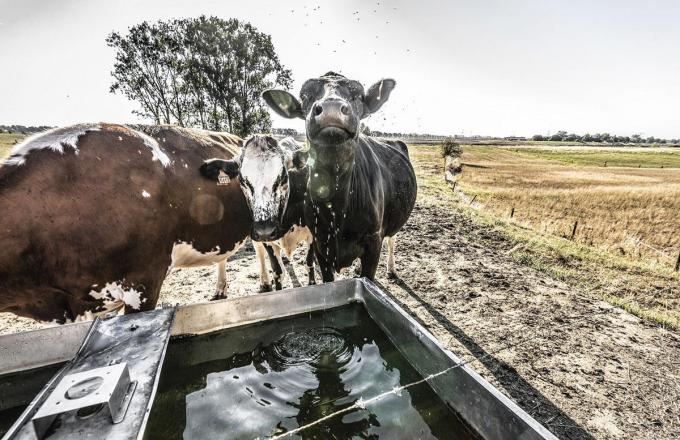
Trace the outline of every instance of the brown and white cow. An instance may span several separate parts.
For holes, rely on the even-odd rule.
[[[279,291],[282,287],[284,265],[282,258],[282,251],[290,260],[294,251],[301,242],[307,243],[308,249],[306,261],[309,284],[315,284],[314,265],[313,237],[304,220],[304,205],[308,173],[306,164],[308,153],[293,139],[289,137],[278,141],[274,137],[263,135],[254,135],[247,139],[239,156],[231,160],[215,159],[207,161],[201,168],[201,173],[207,178],[219,182],[220,177],[237,178],[253,214],[253,230],[251,235],[260,266],[260,277],[261,291],[272,290],[265,261],[265,255],[268,254],[274,273],[274,288]]]
[[[170,268],[223,262],[243,244],[252,227],[252,217],[238,182],[218,186],[205,181],[198,170],[207,158],[230,159],[238,153],[241,139],[232,135],[167,126],[133,127],[105,124],[85,124],[55,129],[31,138],[16,147],[0,168],[0,310],[44,321],[64,322],[122,308],[129,312],[152,309],[156,305],[163,280]]]

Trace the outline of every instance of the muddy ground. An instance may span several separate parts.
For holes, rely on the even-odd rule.
[[[507,256],[513,245],[491,230],[474,224],[464,215],[453,209],[420,202],[397,242],[397,268],[402,278],[387,281],[384,264],[379,269],[378,283],[457,355],[471,361],[473,368],[561,439],[680,439],[680,335],[646,323],[621,309],[593,299],[534,270],[514,262]],[[206,300],[213,292],[216,277],[215,268],[177,269],[164,283],[161,302],[182,304]],[[230,296],[258,294],[258,272],[252,247],[249,242],[229,263]],[[39,324],[7,314],[0,314],[0,333],[38,328]],[[304,281],[303,248],[295,256],[293,277],[286,277],[286,286],[299,285],[297,279]]]

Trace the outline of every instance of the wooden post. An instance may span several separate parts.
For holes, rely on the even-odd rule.
[[[573,227],[571,235],[570,240],[573,240],[575,236],[578,224],[578,220],[576,220],[573,226]]]
[[[515,207],[512,207],[510,214],[510,215],[511,220],[514,216],[515,211]]]
[[[675,266],[675,270],[676,272],[680,271],[680,253],[679,253],[677,258]]]
[[[604,167],[607,167],[607,161],[604,162]]]
[[[477,196],[476,194],[475,194],[470,202],[470,204],[471,206],[474,202]]]

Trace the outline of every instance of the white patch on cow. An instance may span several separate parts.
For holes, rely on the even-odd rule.
[[[246,198],[251,205],[254,221],[265,221],[277,216],[279,211],[280,203],[287,203],[288,192],[280,193],[287,188],[282,185],[274,193],[274,183],[282,172],[284,165],[282,156],[277,153],[256,147],[244,149],[240,170],[240,174],[252,185],[252,193],[246,190]]]
[[[182,242],[176,243],[173,247],[171,255],[171,263],[165,276],[169,275],[174,268],[185,267],[199,267],[217,264],[218,276],[215,292],[216,295],[226,295],[228,288],[228,284],[226,278],[226,260],[232,255],[239,250],[245,240],[236,243],[232,249],[224,253],[220,253],[220,248],[217,246],[215,251],[205,252],[201,252],[195,249],[190,243]]]
[[[76,155],[78,151],[77,141],[80,137],[88,132],[101,130],[99,124],[79,124],[71,126],[56,128],[31,136],[14,147],[9,157],[3,162],[7,165],[23,165],[26,161],[28,154],[32,151],[48,149],[63,155],[66,147],[73,149]]]
[[[122,141],[124,139],[120,136],[117,137],[118,141]]]
[[[171,263],[168,272],[177,267],[195,267],[206,266],[218,263],[228,258],[236,252],[243,244],[245,240],[236,243],[233,249],[222,252],[218,245],[214,250],[207,252],[201,252],[195,249],[190,243],[184,242],[176,243],[173,247],[171,255]]]
[[[288,259],[292,261],[292,256],[299,243],[304,242],[311,244],[313,240],[312,234],[309,228],[305,226],[294,225],[291,231],[287,232],[282,238],[278,240],[278,244]]]
[[[151,196],[152,195],[145,190],[142,191],[142,196],[145,198],[150,198]]]
[[[112,312],[110,311],[118,310],[127,305],[134,309],[139,310],[143,301],[144,302],[147,300],[141,298],[142,293],[133,288],[126,288],[117,282],[108,282],[101,290],[97,291],[93,289],[89,293],[93,298],[104,301],[104,310],[98,314]]]
[[[163,167],[166,167],[170,165],[171,161],[167,154],[160,148],[160,146],[156,140],[142,131],[135,130],[131,130],[135,135],[142,139],[143,143],[151,150],[152,156],[153,161],[160,161]]]

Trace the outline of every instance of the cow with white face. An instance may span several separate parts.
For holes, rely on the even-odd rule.
[[[307,152],[290,137],[279,141],[270,136],[255,135],[247,139],[240,155],[232,160],[215,159],[207,161],[201,168],[201,172],[205,178],[217,181],[218,185],[226,183],[231,179],[238,178],[242,190],[253,215],[253,224],[251,235],[256,253],[260,264],[261,290],[272,290],[263,255],[267,253],[274,271],[274,287],[278,290],[282,289],[283,263],[281,256],[282,250],[290,260],[294,250],[301,241],[309,244],[306,263],[310,285],[315,283],[313,262],[314,256],[312,248],[313,238],[304,221],[303,208],[308,172],[306,165]]]

